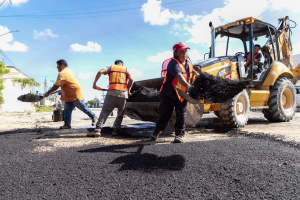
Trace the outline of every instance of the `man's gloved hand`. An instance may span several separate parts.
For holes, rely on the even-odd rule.
[[[195,86],[191,85],[187,88],[187,94],[189,94],[191,90],[191,89]]]

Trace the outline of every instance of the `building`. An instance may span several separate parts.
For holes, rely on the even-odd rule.
[[[0,110],[6,111],[9,112],[20,112],[31,111],[35,111],[35,109],[32,103],[24,102],[22,102],[17,99],[20,95],[24,95],[25,94],[30,93],[31,86],[27,84],[23,89],[20,82],[13,82],[14,79],[25,78],[31,78],[19,70],[15,67],[6,67],[11,71],[7,74],[3,74],[5,75],[0,76],[0,79],[4,79],[4,88],[2,91],[3,96],[4,100],[4,104],[0,105]]]
[[[297,67],[297,66],[300,62],[300,54],[295,54],[297,55],[293,55],[293,60],[294,68]],[[298,81],[296,85],[300,85],[300,81]]]

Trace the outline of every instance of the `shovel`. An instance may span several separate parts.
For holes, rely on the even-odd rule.
[[[22,95],[17,98],[19,101],[26,102],[37,102],[41,101],[44,97],[45,96],[34,95],[36,94],[27,93],[29,94]],[[54,92],[49,95],[54,94],[59,92],[62,90],[58,90]]]
[[[94,86],[94,89],[101,91],[108,91],[108,89],[103,89],[97,86]]]
[[[199,104],[201,103],[189,96],[189,95],[178,88],[176,87],[178,93],[180,97],[181,97],[188,101],[189,103],[194,104]]]

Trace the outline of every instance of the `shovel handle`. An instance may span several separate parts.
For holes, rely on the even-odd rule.
[[[60,92],[62,91],[60,90],[56,90],[58,91],[55,91],[49,94],[50,95]]]
[[[103,89],[97,86],[94,86],[94,89],[101,91],[108,91],[108,89]]]

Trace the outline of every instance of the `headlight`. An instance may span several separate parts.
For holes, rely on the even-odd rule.
[[[236,25],[240,25],[240,22],[236,22]]]
[[[241,26],[243,23],[244,25],[244,21],[240,21]]]
[[[223,29],[220,27],[219,26],[218,31],[221,31]]]

